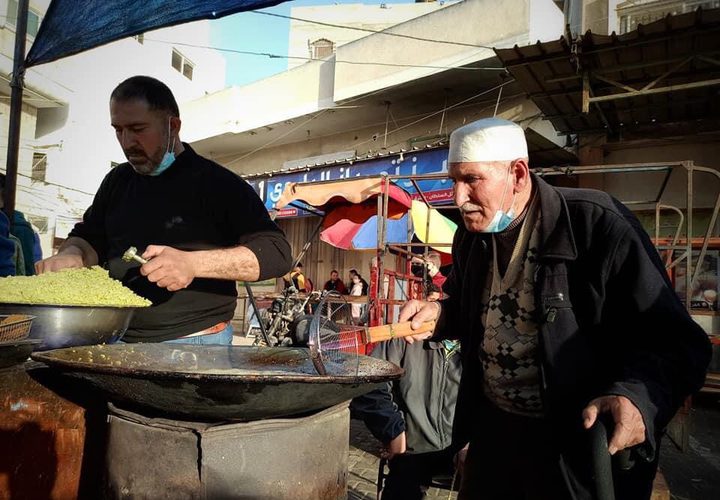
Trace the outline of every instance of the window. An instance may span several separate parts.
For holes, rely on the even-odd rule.
[[[27,35],[33,38],[37,35],[41,20],[40,14],[29,8],[28,14],[27,31]],[[6,19],[7,23],[14,27],[16,26],[18,5],[17,0],[9,0],[8,3],[7,17]]]
[[[193,77],[194,64],[179,52],[173,48],[171,62],[172,67],[182,74],[187,78],[192,81]]]
[[[44,216],[32,215],[34,214],[25,213],[25,218],[36,228],[39,234],[46,234],[48,231],[48,217]]]
[[[43,153],[33,153],[33,160],[31,174],[32,180],[45,181],[46,177],[47,163],[47,155]]]
[[[311,59],[321,59],[327,57],[331,55],[335,52],[335,43],[330,40],[322,38],[310,43],[309,41],[308,46]]]
[[[172,52],[172,56],[171,63],[172,67],[178,71],[182,72],[182,62],[183,58],[182,55],[177,52],[178,51],[173,50]]]
[[[183,75],[189,79],[190,80],[192,80],[193,74],[193,66],[189,63],[186,61],[183,66],[183,70],[182,71]]]

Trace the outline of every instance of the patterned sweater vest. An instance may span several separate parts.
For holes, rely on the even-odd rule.
[[[543,409],[540,395],[539,372],[537,358],[538,349],[534,275],[537,267],[537,249],[539,241],[539,206],[536,195],[532,200],[515,245],[505,275],[500,276],[494,238],[493,267],[489,275],[482,320],[485,330],[479,354],[484,370],[484,390],[486,397],[502,410],[515,414],[532,417],[543,417]]]

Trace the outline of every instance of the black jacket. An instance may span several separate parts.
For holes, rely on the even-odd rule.
[[[401,379],[353,400],[351,404],[352,417],[362,419],[373,435],[386,444],[405,430],[408,453],[415,454],[440,451],[449,447],[452,439],[452,426],[462,366],[459,347],[450,352],[440,342],[427,342],[407,344],[402,338],[376,344],[371,356],[392,362],[406,371]]]
[[[655,454],[658,437],[685,398],[702,387],[711,352],[707,335],[689,316],[671,286],[656,250],[638,220],[626,207],[603,192],[583,189],[555,188],[533,175],[541,205],[540,236],[541,242],[535,278],[539,328],[539,359],[543,402],[556,436],[560,452],[566,464],[573,461],[569,452],[581,439],[581,412],[589,401],[602,395],[624,395],[640,409],[647,431],[642,450],[649,459]],[[458,443],[466,441],[475,425],[483,425],[476,402],[481,393],[482,369],[477,350],[483,333],[479,300],[492,255],[490,235],[470,232],[459,226],[453,245],[453,270],[444,287],[450,298],[444,301],[438,336],[459,336],[463,342],[465,363],[459,398],[455,430]]]

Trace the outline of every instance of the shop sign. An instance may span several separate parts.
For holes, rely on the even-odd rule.
[[[255,178],[248,181],[263,201],[267,209],[271,210],[279,199],[286,184],[290,182],[312,182],[348,179],[386,174],[391,175],[417,175],[435,173],[447,173],[448,148],[420,151],[403,154],[403,159],[397,154],[370,160],[312,169],[305,171]],[[452,200],[452,183],[447,179],[435,179],[417,182],[428,201],[438,203]],[[292,217],[309,215],[312,213],[296,207],[287,207],[278,213],[278,217]],[[411,181],[401,179],[396,183],[416,198],[420,198]]]

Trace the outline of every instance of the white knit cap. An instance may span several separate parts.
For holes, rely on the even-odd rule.
[[[507,120],[496,118],[485,118],[459,128],[452,132],[449,143],[449,163],[499,161],[509,161],[528,157],[527,145],[523,129],[519,125]]]

